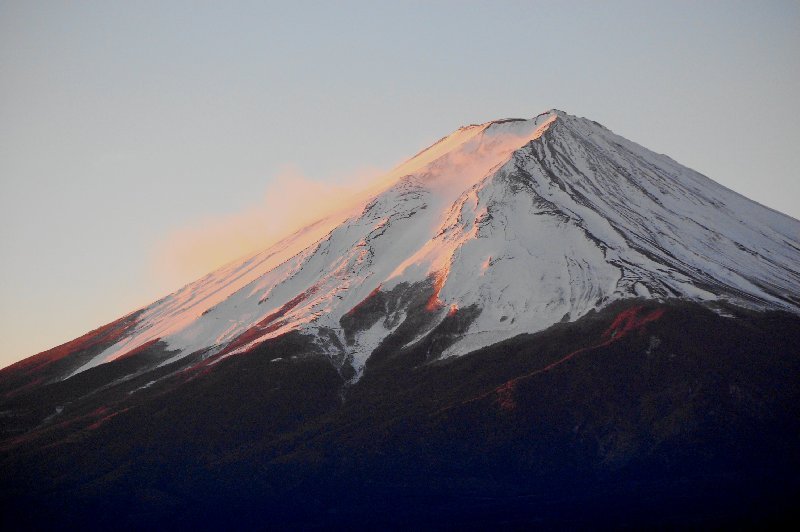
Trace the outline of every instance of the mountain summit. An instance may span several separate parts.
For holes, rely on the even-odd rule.
[[[671,355],[683,356],[694,349],[677,347],[678,316],[694,315],[702,322],[725,331],[747,321],[754,339],[772,338],[776,349],[797,335],[800,310],[800,222],[754,202],[681,165],[621,137],[595,122],[552,109],[531,119],[505,119],[460,128],[391,171],[370,200],[345,217],[313,225],[256,254],[222,268],[152,304],[73,341],[20,362],[0,372],[5,449],[43,449],[54,442],[80,457],[70,441],[119,442],[119,430],[142,430],[144,412],[155,416],[145,426],[180,441],[164,424],[176,420],[200,393],[214,393],[224,427],[245,410],[248,423],[265,424],[251,431],[259,449],[277,461],[323,440],[334,446],[360,441],[334,413],[365,400],[364,390],[406,390],[408,381],[436,397],[405,399],[419,410],[401,422],[424,433],[466,420],[491,432],[496,429],[481,408],[520,409],[520,398],[508,395],[517,385],[584,352],[617,348],[665,322],[663,333],[647,340],[647,357],[673,341]],[[670,403],[685,392],[670,388],[652,414],[671,454],[681,430],[697,426],[694,416]],[[615,454],[602,460],[642,463],[645,443],[607,427]],[[393,406],[371,404],[376,418],[346,417],[368,425],[398,419]],[[265,396],[263,376],[278,388],[320,392],[312,401],[291,391]],[[703,378],[687,365],[685,374],[669,374],[678,388],[684,377],[694,378],[703,393]],[[213,450],[214,460],[232,460],[238,451],[224,445]],[[547,465],[526,463],[542,480],[555,472]],[[592,424],[591,415],[577,415],[574,435]],[[578,371],[574,381],[565,376],[560,385],[596,383]],[[82,479],[68,476],[54,489],[84,485]],[[330,430],[347,433],[347,443],[325,439]],[[202,440],[212,429],[200,422],[191,429]],[[165,413],[157,405],[172,396],[176,410]],[[183,491],[170,483],[169,496],[185,503]],[[624,379],[625,363],[611,358],[609,364]],[[232,439],[238,446],[251,444],[244,430]],[[548,353],[523,357],[535,343]],[[510,467],[510,456],[483,441]],[[352,471],[336,458],[325,466]],[[465,383],[445,385],[447,373]],[[282,477],[270,465],[269,483]],[[7,468],[30,462],[8,458]],[[629,450],[615,438],[632,438]],[[752,357],[761,352],[756,349],[736,356]]]
[[[151,363],[164,366],[201,351],[207,365],[294,330],[312,336],[340,367],[359,376],[372,352],[390,336],[413,326],[409,341],[420,341],[449,316],[461,313],[460,334],[445,342],[436,356],[457,356],[525,332],[537,332],[561,321],[571,321],[622,298],[684,298],[712,303],[723,300],[749,307],[800,311],[800,222],[748,200],[699,174],[610,132],[595,122],[553,110],[529,120],[506,119],[460,128],[393,170],[386,186],[357,213],[311,244],[305,230],[264,251],[220,269],[126,318],[124,328],[108,346],[91,356],[76,357],[57,378],[69,377],[157,344],[164,353]],[[420,313],[412,307],[419,298],[427,299]]]

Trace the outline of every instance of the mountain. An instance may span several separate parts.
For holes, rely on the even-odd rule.
[[[620,137],[596,122],[553,110],[529,120],[509,119],[462,127],[394,169],[359,208],[311,225],[268,249],[232,263],[150,305],[68,343],[0,370],[2,500],[16,510],[6,514],[27,525],[58,519],[71,526],[219,523],[258,527],[268,524],[443,526],[448,524],[569,525],[589,524],[717,523],[786,513],[799,490],[800,222],[756,203],[673,161]],[[584,522],[569,510],[576,503],[587,509]],[[117,508],[113,515],[99,515],[100,508]]]

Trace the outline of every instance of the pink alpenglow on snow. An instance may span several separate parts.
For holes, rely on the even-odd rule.
[[[172,354],[160,364],[164,365],[201,351],[210,364],[249,350],[267,340],[294,330],[314,338],[337,336],[339,341],[317,342],[334,357],[349,362],[358,378],[369,355],[412,313],[407,298],[398,297],[390,319],[380,319],[346,334],[341,320],[378,296],[400,290],[423,290],[431,326],[461,314],[458,309],[474,308],[466,330],[440,356],[458,356],[519,334],[539,331],[565,319],[573,320],[618,299],[680,297],[700,301],[727,299],[749,307],[798,310],[798,302],[785,296],[796,291],[800,277],[800,222],[761,206],[662,155],[656,154],[615,134],[595,122],[553,110],[529,119],[509,119],[462,127],[375,181],[371,189],[345,208],[290,235],[265,250],[233,262],[141,310],[131,328],[122,337],[71,374],[108,362],[158,339]]]

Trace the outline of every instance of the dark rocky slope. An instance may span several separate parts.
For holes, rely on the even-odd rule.
[[[0,459],[0,495],[4,528],[182,528],[378,526],[460,528],[467,526],[547,526],[760,524],[789,517],[800,490],[800,320],[792,314],[725,309],[725,316],[693,303],[628,300],[533,335],[522,335],[462,357],[428,362],[434,335],[407,350],[385,349],[369,360],[362,378],[352,385],[310,339],[294,332],[213,365],[196,364],[161,380],[150,386],[129,380],[82,398],[71,380],[44,385],[35,394],[15,389],[1,400],[3,438]],[[66,399],[76,404],[51,420],[11,418],[9,412],[47,410]],[[0,387],[14,377],[13,371],[0,372]],[[109,372],[124,360],[104,365]],[[448,325],[458,330],[457,315]]]

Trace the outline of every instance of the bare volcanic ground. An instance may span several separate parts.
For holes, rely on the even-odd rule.
[[[460,357],[435,360],[450,334],[461,334],[471,309],[456,309],[431,335],[413,345],[389,337],[368,361],[362,377],[354,383],[306,336],[294,331],[212,365],[195,364],[187,372],[164,367],[163,379],[102,388],[86,399],[75,390],[97,388],[69,382],[76,378],[109,382],[110,374],[130,375],[131,359],[122,359],[27,393],[9,371],[2,373],[0,488],[3,528],[145,528],[230,527],[265,528],[293,525],[309,528],[345,526],[457,528],[494,525],[519,526],[763,525],[797,517],[792,506],[800,491],[800,318],[789,313],[706,307],[690,302],[632,300],[620,301],[571,323],[561,323],[537,334],[525,334]],[[55,404],[77,403],[51,419],[43,417]],[[149,356],[162,359],[164,346],[154,343]]]

